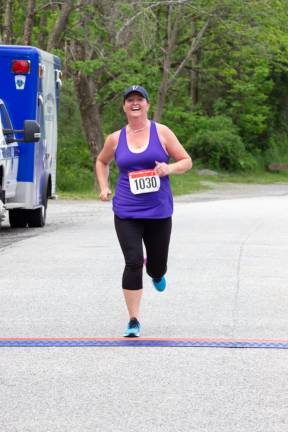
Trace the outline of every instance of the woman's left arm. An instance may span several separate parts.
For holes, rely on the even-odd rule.
[[[156,162],[155,170],[159,177],[171,174],[180,174],[184,173],[192,168],[192,159],[184,148],[179,141],[173,132],[165,125],[157,124],[157,129],[159,138],[163,146],[169,155],[175,162],[167,164],[163,162],[154,161]]]

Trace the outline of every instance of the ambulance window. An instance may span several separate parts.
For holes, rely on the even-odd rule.
[[[42,138],[46,137],[45,136],[45,129],[44,114],[43,103],[41,99],[38,99],[38,112],[37,119],[40,125],[41,135]]]
[[[4,129],[12,129],[12,125],[7,111],[4,105],[0,105],[0,112],[2,124]]]
[[[1,145],[5,144],[5,140],[3,132],[3,129],[1,117],[0,115],[0,145]],[[0,188],[1,186],[1,181],[0,183]],[[1,170],[1,166],[0,168]]]
[[[4,105],[2,104],[0,104],[0,113],[2,125],[3,129],[13,130],[12,126],[8,113]],[[14,137],[14,134],[12,130],[12,133],[4,135],[7,143],[11,143]]]

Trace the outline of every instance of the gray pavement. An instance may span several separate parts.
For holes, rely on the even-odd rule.
[[[4,432],[69,432],[191,431],[204,432],[286,432],[288,427],[287,350],[260,349],[180,348],[102,348],[0,348],[0,430]],[[146,274],[142,312],[143,337],[183,337],[288,338],[287,254],[288,250],[288,185],[251,186],[227,185],[200,194],[176,198],[173,233],[170,251],[167,292],[160,294],[154,291]],[[1,337],[120,337],[127,320],[120,284],[123,261],[114,230],[110,203],[61,201],[50,202],[47,226],[42,230],[11,230],[6,223],[0,232],[1,286],[0,319]]]

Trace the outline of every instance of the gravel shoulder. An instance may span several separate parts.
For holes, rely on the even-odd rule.
[[[255,184],[233,183],[217,183],[206,181],[201,181],[202,185],[208,188],[208,190],[189,195],[182,195],[175,198],[175,202],[187,202],[202,201],[219,200],[244,198],[270,196],[288,196],[288,184],[283,183],[271,184]]]

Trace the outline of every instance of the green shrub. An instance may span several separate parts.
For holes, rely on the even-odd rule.
[[[94,178],[93,169],[88,146],[82,128],[81,118],[77,99],[72,81],[65,80],[61,93],[59,118],[58,137],[57,166],[57,190],[64,192],[81,191],[93,190],[94,184]]]
[[[57,184],[59,191],[64,192],[73,192],[92,191],[94,186],[94,178],[93,171],[91,170],[81,168],[81,169],[75,171],[75,167],[70,165],[71,166],[60,166],[58,172],[60,174],[57,178]]]
[[[269,139],[268,144],[268,148],[265,152],[263,157],[264,161],[264,165],[267,166],[272,163],[288,163],[288,135],[284,132],[280,132],[278,133],[274,133]]]
[[[221,116],[210,117],[198,115],[194,115],[192,119],[190,138],[187,141],[187,149],[194,159],[201,161],[203,165],[218,170],[236,171],[243,170],[250,170],[255,168],[257,164],[256,160],[252,156],[246,149],[241,137],[240,136],[237,128],[229,117]]]
[[[209,117],[199,112],[190,112],[182,107],[175,107],[170,106],[165,112],[163,116],[163,122],[172,129],[191,156],[196,165],[218,170],[235,171],[247,171],[254,170],[257,166],[257,160],[247,150],[244,141],[240,135],[239,130],[230,117],[223,115],[218,115]]]

